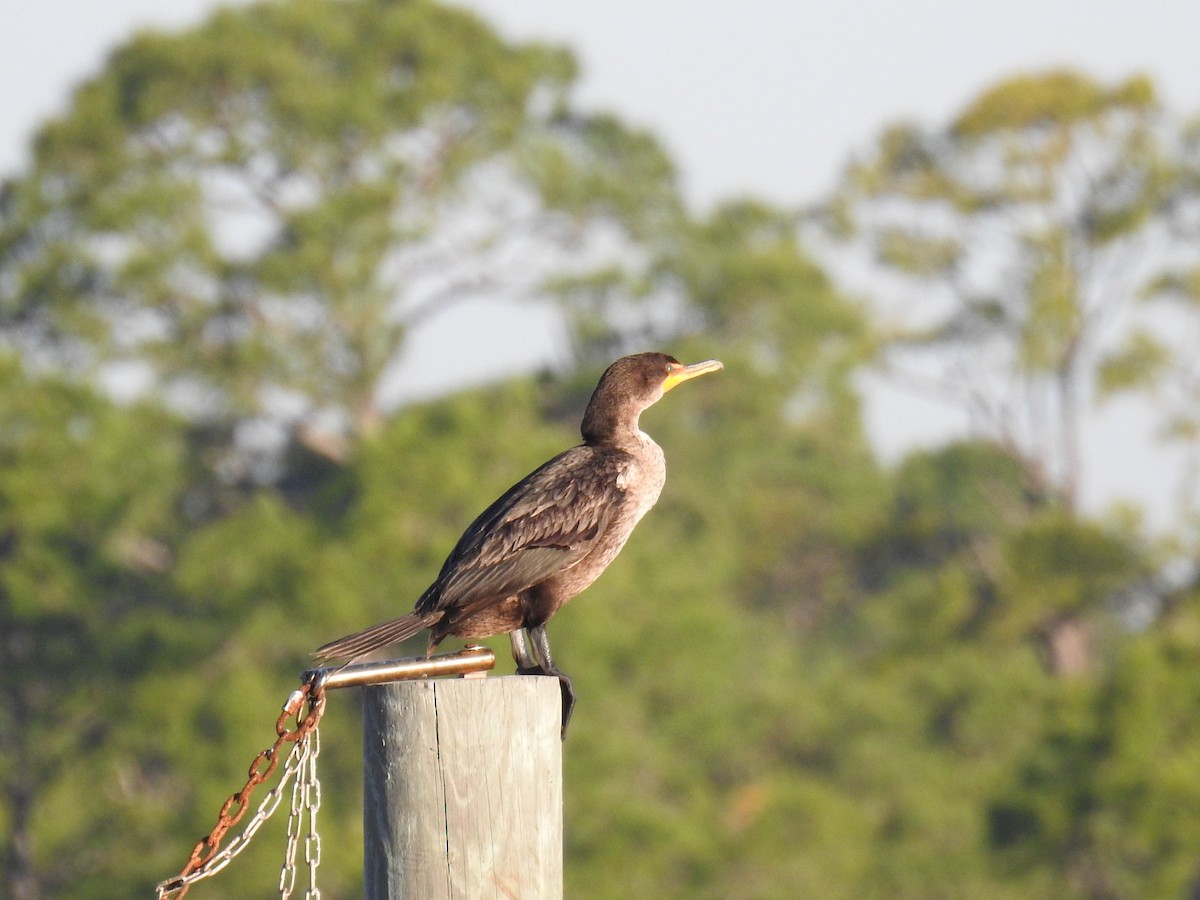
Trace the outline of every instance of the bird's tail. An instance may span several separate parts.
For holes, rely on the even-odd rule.
[[[423,614],[414,612],[393,620],[372,626],[326,644],[316,650],[313,655],[321,660],[338,659],[344,658],[351,662],[373,651],[406,639],[440,619],[440,614]]]

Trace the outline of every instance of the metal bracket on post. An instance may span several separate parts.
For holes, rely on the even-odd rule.
[[[495,665],[495,654],[489,647],[471,646],[459,651],[423,657],[411,657],[374,663],[362,663],[307,670],[300,677],[304,683],[315,683],[326,690],[455,675],[467,676],[492,670]]]

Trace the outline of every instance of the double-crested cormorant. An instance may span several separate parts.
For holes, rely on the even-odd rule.
[[[665,463],[661,448],[639,428],[639,415],[679,383],[722,368],[720,361],[711,360],[688,366],[663,353],[649,352],[620,358],[604,372],[588,404],[581,426],[583,443],[556,456],[509,489],[469,526],[446,560],[436,580],[420,597],[411,613],[326,644],[314,653],[321,658],[355,658],[410,637],[425,627],[430,629],[429,653],[449,634],[477,639],[508,632],[518,673],[557,676],[562,690],[562,727],[564,735],[576,699],[571,680],[555,666],[544,626],[558,608],[589,586],[616,557],[637,523],[656,503],[665,481]]]

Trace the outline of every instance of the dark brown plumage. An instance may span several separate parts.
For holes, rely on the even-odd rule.
[[[554,666],[544,626],[557,609],[592,583],[616,557],[639,520],[655,504],[666,478],[662,451],[639,427],[639,415],[677,384],[723,367],[715,359],[686,367],[665,353],[643,353],[619,359],[605,371],[586,409],[581,428],[583,443],[556,456],[509,489],[469,526],[447,558],[436,580],[420,597],[411,613],[326,644],[315,652],[318,657],[354,659],[430,628],[429,653],[449,634],[477,639],[508,632],[519,673],[556,676],[562,685],[564,734],[576,698],[569,678]]]

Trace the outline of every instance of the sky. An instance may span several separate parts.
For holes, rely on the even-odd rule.
[[[679,164],[687,196],[700,209],[726,197],[749,192],[788,204],[812,200],[831,185],[851,151],[864,146],[884,123],[903,117],[933,124],[950,117],[986,85],[1016,71],[1070,65],[1107,80],[1145,71],[1155,79],[1170,105],[1200,111],[1200,5],[1193,0],[1014,0],[1003,3],[951,0],[844,0],[840,3],[775,0],[459,0],[514,39],[544,39],[568,44],[581,60],[583,71],[578,98],[584,108],[606,108],[657,133]],[[0,36],[0,173],[10,174],[26,161],[26,145],[38,122],[64,108],[72,86],[101,69],[110,48],[140,27],[178,28],[196,21],[217,5],[207,0],[43,0],[10,4]]]
[[[699,212],[733,195],[754,194],[785,205],[813,202],[832,186],[845,163],[889,122],[902,118],[932,125],[950,118],[984,87],[1012,73],[1071,65],[1105,81],[1145,72],[1155,80],[1166,103],[1180,110],[1200,113],[1200,4],[1194,0],[978,0],[841,0],[690,0],[459,0],[513,39],[543,39],[568,44],[582,62],[578,106],[613,111],[625,121],[654,131],[677,162],[686,197]],[[217,4],[201,0],[12,0],[0,31],[0,178],[27,164],[28,143],[38,123],[66,108],[71,87],[102,68],[108,51],[139,27],[178,28],[197,21]],[[1171,484],[1143,461],[1152,448],[1129,423],[1138,412],[1125,406],[1094,418],[1086,505],[1094,511],[1125,495],[1145,503],[1160,518],[1171,504]],[[448,340],[482,361],[481,378],[521,365],[521,359],[496,354],[495,329],[526,327],[534,335],[525,355],[549,354],[560,336],[543,317],[486,319],[489,313],[475,308],[472,330],[452,319],[431,330],[403,363],[415,381],[429,371]],[[895,458],[907,445],[955,426],[944,410],[887,394],[868,403],[868,428],[886,457]]]

